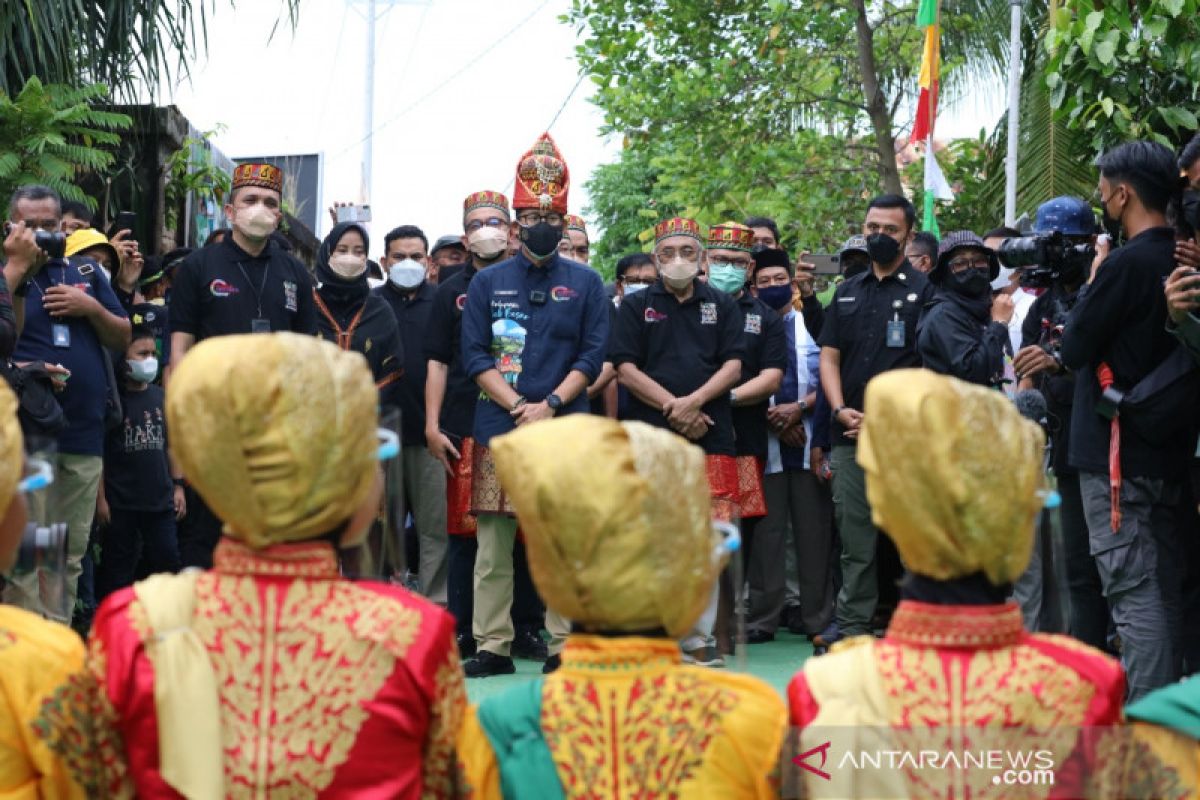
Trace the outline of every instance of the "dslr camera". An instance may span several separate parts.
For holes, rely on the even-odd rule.
[[[66,235],[61,232],[50,232],[38,229],[34,231],[36,245],[51,259],[61,259],[65,257],[65,245]],[[5,239],[11,234],[12,223],[5,223],[3,231]]]
[[[1006,267],[1021,272],[1021,286],[1042,290],[1056,284],[1081,282],[1088,271],[1095,256],[1095,249],[1092,238],[1097,231],[1095,213],[1087,202],[1079,198],[1065,196],[1052,199],[1039,206],[1033,233],[1029,235],[1007,239],[1001,245],[997,254],[1001,263]]]

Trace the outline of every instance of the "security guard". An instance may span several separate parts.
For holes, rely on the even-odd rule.
[[[821,381],[832,410],[833,424],[832,460],[835,513],[842,544],[841,562],[843,585],[837,600],[837,623],[843,636],[870,634],[879,597],[876,555],[877,536],[866,495],[863,471],[856,461],[856,446],[863,415],[862,410],[866,384],[877,375],[890,370],[921,365],[917,349],[917,327],[927,304],[933,299],[934,289],[925,276],[910,265],[903,252],[913,233],[915,210],[909,200],[897,195],[881,195],[870,202],[863,228],[872,268],[845,280],[838,288],[831,303],[819,341]]]

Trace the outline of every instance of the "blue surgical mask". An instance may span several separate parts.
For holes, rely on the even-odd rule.
[[[715,263],[710,267],[709,278],[709,284],[720,291],[732,295],[741,291],[744,287],[746,279],[746,268],[723,263]]]
[[[793,293],[791,284],[781,285],[758,288],[757,293],[758,298],[769,307],[778,311],[783,309],[791,303]]]

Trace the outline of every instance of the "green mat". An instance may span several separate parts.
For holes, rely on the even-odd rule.
[[[794,635],[785,631],[778,634],[774,642],[747,646],[746,672],[763,680],[785,696],[787,683],[812,653],[812,646],[806,637]],[[469,699],[473,703],[540,674],[542,664],[515,658],[516,674],[466,680]],[[736,670],[737,659],[731,656],[727,659],[727,670]]]

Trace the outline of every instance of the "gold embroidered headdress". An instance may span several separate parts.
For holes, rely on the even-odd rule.
[[[1024,572],[1030,558],[1036,516],[1042,506],[1044,434],[1037,425],[1023,418],[1004,394],[917,368],[886,372],[868,383],[857,458],[866,473],[866,488],[874,522],[894,540],[905,565],[916,573],[943,581],[983,571],[994,585],[1011,582]]]
[[[225,533],[257,549],[280,542],[306,540],[331,532],[351,517],[367,498],[377,466],[377,393],[365,358],[315,337],[289,333],[221,336],[196,344],[172,375],[167,394],[167,416],[172,448],[190,482],[225,524]]]
[[[491,446],[502,486],[511,499],[525,534],[531,574],[546,605],[592,630],[643,631],[662,627],[673,637],[682,636],[703,611],[719,567],[712,556],[718,540],[711,523],[711,506],[703,452],[675,434],[636,422],[622,423],[583,414],[533,424],[492,440]]]

